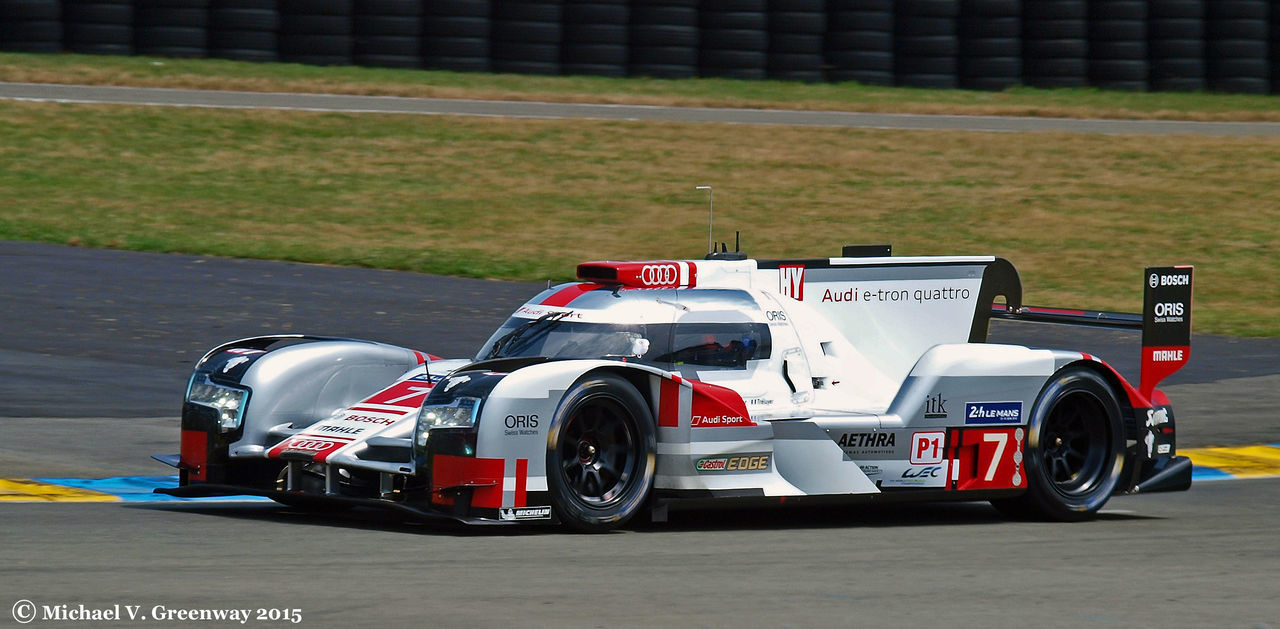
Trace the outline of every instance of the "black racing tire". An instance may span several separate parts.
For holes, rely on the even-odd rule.
[[[622,526],[642,510],[651,492],[656,468],[656,433],[651,412],[645,400],[633,385],[617,375],[598,373],[585,376],[566,393],[557,410],[549,435],[547,451],[547,475],[552,504],[559,519],[570,527],[587,532],[607,531]]]
[[[1058,373],[1040,393],[1028,424],[1025,458],[1028,491],[1016,499],[992,501],[1005,514],[1057,521],[1081,521],[1093,518],[1117,488],[1124,463],[1125,443],[1121,409],[1114,391],[1104,378],[1088,368],[1070,367]]]

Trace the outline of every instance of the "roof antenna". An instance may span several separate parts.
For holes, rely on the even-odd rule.
[[[712,186],[697,186],[696,190],[707,190],[709,197],[709,215],[708,228],[709,232],[708,237],[708,251],[711,253],[715,253],[715,245],[713,239],[713,226],[714,204],[714,195]]]

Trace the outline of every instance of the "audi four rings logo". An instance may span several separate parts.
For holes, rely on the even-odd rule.
[[[640,278],[642,283],[647,286],[657,286],[678,284],[680,274],[677,265],[673,264],[662,264],[660,265],[646,265],[642,267]]]
[[[1151,273],[1149,280],[1149,286],[1152,288],[1157,288],[1159,285],[1159,276],[1155,273]]]
[[[334,442],[318,440],[299,439],[291,441],[286,448],[293,450],[322,451],[336,445]]]

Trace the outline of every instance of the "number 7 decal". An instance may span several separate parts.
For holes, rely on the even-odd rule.
[[[1025,487],[1026,480],[1022,464],[1025,429],[1018,427],[995,429],[967,429],[960,431],[959,438],[954,440],[953,467],[952,477],[956,490],[1008,489]]]

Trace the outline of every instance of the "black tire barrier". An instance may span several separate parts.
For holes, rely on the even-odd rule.
[[[133,0],[63,0],[63,44],[67,51],[88,54],[130,55],[135,52],[133,27],[134,5]]]
[[[1087,0],[1035,0],[1023,4],[1023,82],[1031,86],[1048,88],[1057,87],[1083,87],[1088,85],[1088,49]]]
[[[1267,94],[1271,87],[1271,67],[1268,49],[1270,8],[1268,0],[1212,0],[1206,3],[1205,34],[1206,75],[1208,87],[1216,91]]]
[[[830,81],[855,81],[866,84],[881,85],[892,85],[894,81],[894,21],[892,0],[828,0],[828,29],[826,47],[826,57],[829,67],[826,74]]]
[[[562,2],[529,0],[496,0],[493,4],[492,25],[492,69],[496,72],[552,75],[561,73],[560,51],[563,37],[563,6]]]
[[[280,23],[278,50],[280,61],[317,65],[351,65],[353,61],[354,44],[353,31],[353,0],[279,0]]]
[[[0,51],[39,53],[54,53],[62,51],[63,29],[62,23],[61,4],[59,0],[0,0]]]
[[[1149,77],[1148,50],[1148,0],[1092,0],[1089,5],[1089,78],[1091,85],[1107,89],[1142,91],[1147,89]]]
[[[423,66],[436,69],[469,72],[487,72],[492,69],[491,56],[492,41],[491,36],[492,24],[490,18],[493,9],[491,0],[451,0],[438,2],[428,2],[424,8]]]
[[[626,75],[629,56],[629,7],[625,0],[567,0],[563,10],[563,27],[561,57],[561,70],[563,74],[576,75],[594,75],[620,77]]]
[[[1205,0],[1161,0],[1148,4],[1148,35],[1149,81],[1150,89],[1157,91],[1200,91],[1206,88],[1206,67],[1204,55],[1204,28]]]
[[[0,0],[0,50],[215,57],[259,61],[282,60],[314,64],[350,64],[549,74],[643,75],[670,78],[699,76],[837,81],[998,90],[1020,83],[1041,87],[1094,86],[1110,89],[1197,90],[1280,94],[1280,0],[207,0]]]
[[[960,57],[958,71],[960,88],[999,91],[1021,83],[1023,70],[1022,60],[1021,3],[1013,0],[962,0],[960,5],[959,42]]]
[[[700,37],[698,72],[700,76],[754,80],[767,78],[768,42],[767,0],[742,0],[734,2],[707,2],[702,5],[699,15]]]
[[[768,35],[767,41],[766,74],[772,79],[818,82],[825,80],[825,36],[828,21],[825,0],[767,0]]]
[[[276,0],[211,0],[209,12],[209,56],[242,61],[273,62],[279,59],[279,30],[281,22]]]
[[[423,66],[423,51],[424,9],[422,3],[417,0],[366,0],[356,2],[352,25],[353,37],[353,60],[357,65],[379,67],[418,68]]]
[[[1271,92],[1274,94],[1280,94],[1280,2],[1273,1],[1271,6],[1270,25],[1271,30],[1269,39],[1270,45],[1271,83]]]
[[[646,76],[658,78],[689,78],[697,75],[699,56],[698,44],[699,38],[697,0],[638,0],[630,4],[628,74],[634,76]]]
[[[134,46],[137,54],[159,56],[199,58],[208,55],[209,0],[136,0],[134,19]]]
[[[895,85],[928,88],[953,88],[959,86],[958,71],[959,38],[958,33],[959,0],[899,0],[894,3],[895,17]]]

